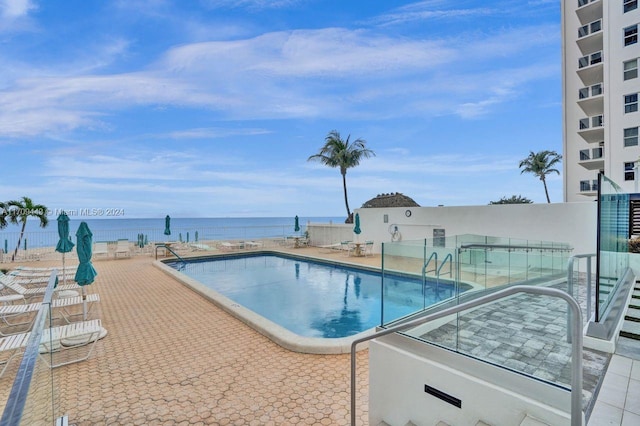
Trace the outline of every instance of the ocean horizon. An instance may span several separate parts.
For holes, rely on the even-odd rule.
[[[330,217],[299,217],[300,231],[294,232],[294,217],[255,217],[191,218],[171,217],[170,224],[171,235],[164,235],[165,225],[165,218],[77,218],[70,216],[69,226],[71,239],[75,242],[75,234],[81,222],[86,222],[93,234],[93,241],[115,241],[119,239],[128,239],[135,242],[140,234],[144,235],[149,242],[170,241],[196,241],[196,232],[198,240],[251,239],[278,237],[305,233],[307,223],[343,223],[347,215]],[[28,218],[25,230],[25,236],[28,248],[56,246],[58,238],[56,218],[50,219],[47,228],[40,228],[37,218]],[[13,251],[16,247],[22,225],[10,224],[0,231],[0,250]],[[24,249],[24,240],[19,248]]]

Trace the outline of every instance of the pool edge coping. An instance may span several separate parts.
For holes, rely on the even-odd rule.
[[[305,337],[294,333],[230,299],[190,277],[165,264],[165,260],[175,261],[175,259],[154,260],[153,265],[180,283],[194,291],[217,306],[280,346],[294,352],[313,354],[346,354],[351,352],[351,345],[353,341],[377,332],[375,327],[352,336],[340,338],[323,338]],[[261,254],[269,254],[288,255],[288,253],[264,250]],[[322,259],[305,256],[289,255],[293,257],[302,257],[315,261]],[[368,349],[368,344],[358,345],[358,351]],[[197,256],[200,259],[207,257],[216,258],[224,255]],[[353,264],[334,262],[327,262],[351,267]],[[375,269],[373,268],[361,268],[365,269]]]

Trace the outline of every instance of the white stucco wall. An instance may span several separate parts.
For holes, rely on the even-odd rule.
[[[415,240],[433,237],[433,228],[445,229],[446,236],[472,234],[525,239],[535,241],[547,241],[569,243],[575,248],[573,254],[596,253],[596,236],[597,202],[575,202],[575,203],[490,205],[476,206],[454,206],[403,208],[362,208],[355,210],[360,214],[362,233],[357,237],[362,241],[372,239],[375,243],[375,251],[380,252],[381,242],[391,242],[390,227],[397,225],[403,240]],[[412,211],[409,217],[404,213],[408,210]],[[384,215],[388,215],[388,222],[384,222]]]

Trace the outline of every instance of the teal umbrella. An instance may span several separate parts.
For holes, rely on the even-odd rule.
[[[83,312],[83,318],[85,321],[87,316],[86,293],[85,286],[94,282],[97,273],[91,262],[92,252],[92,233],[84,220],[80,225],[76,233],[77,241],[77,247],[76,247],[79,260],[79,264],[75,276],[75,280],[78,285],[82,286]]]
[[[199,231],[195,231],[195,237],[194,235],[195,241],[196,242],[198,242],[199,237],[198,232]]]
[[[355,225],[353,231],[355,234],[359,235],[361,232],[360,224],[360,220],[359,213],[356,213],[355,218]]]
[[[66,283],[65,253],[69,252],[73,249],[74,245],[69,238],[69,218],[65,212],[62,212],[57,219],[59,239],[55,251],[62,253],[62,266],[63,281],[65,285]]]
[[[299,220],[298,216],[296,214],[295,218],[295,222],[294,229],[295,232],[299,232],[300,231]]]
[[[164,235],[171,235],[170,226],[170,217],[168,214],[165,219],[165,226]]]

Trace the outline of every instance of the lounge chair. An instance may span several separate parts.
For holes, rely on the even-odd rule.
[[[18,294],[23,296],[26,299],[36,296],[43,296],[46,290],[46,287],[42,287],[26,288],[20,284],[10,279],[6,277],[0,277],[0,284]],[[79,292],[75,291],[81,288],[76,284],[67,284],[65,285],[59,285],[53,290],[57,293],[66,292],[65,296],[69,297],[72,296],[79,296]]]
[[[93,255],[97,257],[97,256],[101,256],[103,255],[108,257],[109,253],[108,242],[96,242],[94,245],[93,251]]]
[[[106,336],[107,332],[101,325],[101,320],[97,320],[83,321],[43,330],[43,333],[40,346],[40,353],[44,354],[52,352],[59,352],[80,347],[89,345],[88,351],[83,355],[56,363],[50,362],[50,358],[46,356],[41,357],[53,368],[85,360],[89,358],[92,353],[96,343],[100,339]],[[4,367],[0,373],[0,377],[4,374],[11,360],[22,353],[29,339],[31,332],[27,332],[0,338],[0,353],[8,354],[8,358],[0,362]]]
[[[115,252],[115,257],[122,255],[127,257],[131,256],[131,249],[130,245],[129,240],[125,239],[118,239],[117,244]]]
[[[244,243],[242,242],[231,242],[223,241],[218,244],[218,247],[223,250],[235,250],[244,248]]]
[[[9,327],[13,327],[21,325],[31,325],[36,315],[30,317],[27,321],[17,322],[10,322],[13,318],[33,313],[35,315],[42,305],[41,301],[27,304],[26,303],[0,306],[0,320]],[[70,313],[66,308],[73,306],[82,306],[84,303],[81,296],[72,297],[52,300],[52,309],[59,309],[63,319],[68,323],[72,322],[68,318],[79,315],[83,313]],[[94,303],[99,302],[99,294],[88,294],[86,298],[86,302],[88,306],[87,312],[89,312]],[[10,333],[6,333],[0,330],[0,336],[6,336],[19,333],[20,332]]]
[[[318,248],[326,250],[326,253],[331,253],[337,250],[341,250],[342,246],[342,244],[340,243],[336,243],[334,244],[322,245],[318,246]]]
[[[44,273],[46,272],[24,272],[20,270],[14,270],[5,275],[15,278],[15,281],[21,284],[32,284],[47,283],[52,273],[52,272]],[[61,269],[59,270],[57,276],[61,281],[65,276],[67,280],[74,280],[76,271],[74,267],[73,271],[65,270],[64,276]]]
[[[205,244],[197,243],[189,243],[188,246],[194,251],[208,251],[213,250],[213,248]]]
[[[343,241],[340,243],[341,247],[341,251],[342,250],[344,255],[347,256],[351,256],[351,253],[354,247],[351,241]]]
[[[252,249],[256,249],[264,247],[262,242],[250,241],[246,241],[244,244],[245,248]]]

